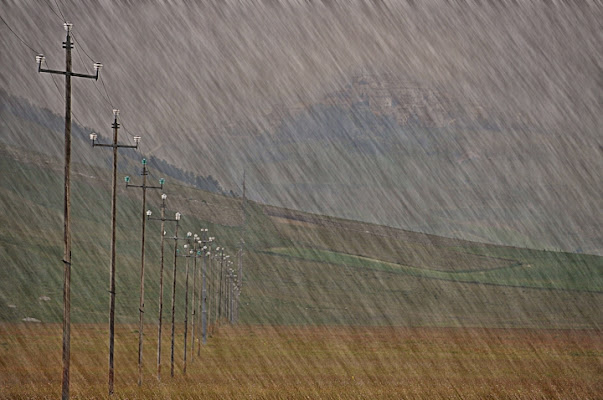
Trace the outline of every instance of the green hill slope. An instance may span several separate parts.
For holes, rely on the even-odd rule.
[[[245,240],[243,292],[241,297],[240,322],[256,324],[329,324],[431,326],[484,326],[570,328],[600,328],[603,320],[599,307],[603,299],[603,261],[601,257],[496,246],[451,239],[273,207],[247,202],[245,229],[241,200],[211,193],[168,181],[165,190],[168,195],[168,212],[183,212],[181,232],[197,232],[206,226],[221,245],[235,258],[242,231]],[[0,150],[0,170],[4,173],[0,185],[0,321],[18,321],[29,316],[45,322],[60,322],[62,308],[62,171],[60,163],[45,156],[4,146]],[[108,299],[110,232],[110,174],[108,170],[77,164],[73,168],[73,276],[72,286],[73,318],[75,322],[105,322],[108,318]],[[118,193],[117,294],[117,322],[135,322],[138,316],[140,241],[140,192],[126,189],[120,182]],[[147,223],[146,322],[154,322],[157,314],[159,271],[159,223]],[[184,260],[179,258],[176,318],[182,321],[184,312]],[[171,282],[173,241],[166,242],[166,282]],[[155,191],[148,193],[148,207],[157,214],[160,194]],[[170,304],[169,285],[165,290],[164,304]],[[168,237],[173,235],[173,226],[167,225]],[[215,273],[217,265],[212,264],[209,271]]]

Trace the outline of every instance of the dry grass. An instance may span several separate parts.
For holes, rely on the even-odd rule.
[[[603,393],[603,341],[600,331],[415,328],[284,327],[260,326],[220,327],[201,351],[201,358],[189,363],[187,376],[182,376],[182,331],[178,332],[175,378],[169,378],[169,330],[164,333],[163,379],[160,384],[155,377],[155,328],[148,325],[145,346],[145,379],[141,389],[137,385],[137,333],[134,326],[121,325],[116,332],[116,398],[361,398],[446,398],[473,399],[496,398],[531,399],[569,398],[596,399]],[[40,324],[2,324],[0,330],[0,398],[58,398],[60,393],[60,325]],[[72,338],[72,398],[104,398],[107,390],[107,327],[98,325],[75,325]]]

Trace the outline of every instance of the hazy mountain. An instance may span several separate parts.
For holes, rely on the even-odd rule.
[[[594,152],[569,146],[566,135],[555,134],[522,120],[521,116],[503,121],[488,110],[469,104],[456,103],[444,94],[426,88],[401,86],[391,77],[366,76],[356,79],[346,88],[315,103],[271,110],[265,118],[272,123],[263,134],[244,135],[252,128],[232,127],[229,133],[239,140],[247,140],[246,151],[236,155],[249,164],[253,176],[262,176],[249,191],[267,202],[422,231],[482,241],[491,241],[529,247],[561,248],[572,251],[601,252],[600,215],[597,209],[601,196],[601,185],[596,185],[597,175],[586,166],[601,166],[601,158]],[[270,136],[270,141],[258,141],[262,136]]]

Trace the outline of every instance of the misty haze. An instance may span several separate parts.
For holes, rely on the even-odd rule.
[[[0,398],[122,398],[597,398],[601,396],[603,273],[603,59],[601,44],[601,2],[462,1],[338,2],[258,1],[159,1],[136,2],[49,0],[2,3],[0,55]]]

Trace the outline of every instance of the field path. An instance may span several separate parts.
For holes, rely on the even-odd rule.
[[[516,262],[508,266],[492,269],[465,271],[441,271],[394,263],[372,258],[326,250],[302,248],[273,248],[263,253],[281,257],[289,257],[317,262],[321,262],[358,268],[367,268],[392,273],[409,275],[422,278],[442,280],[484,285],[504,286],[527,289],[550,290],[557,290],[573,292],[581,292],[603,294],[601,290],[580,289],[558,285],[553,281],[540,281],[532,278],[530,274],[524,274],[533,267],[516,260],[507,260]],[[524,270],[522,275],[514,276],[513,271]]]

